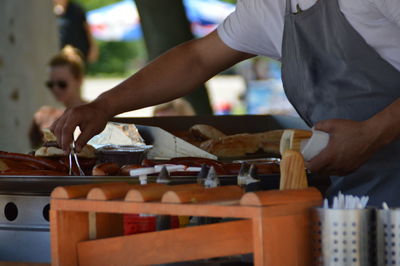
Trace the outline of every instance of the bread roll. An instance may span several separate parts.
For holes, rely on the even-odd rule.
[[[218,139],[218,138],[226,136],[226,135],[219,130],[211,126],[202,124],[198,124],[193,126],[189,129],[189,133],[195,138],[203,141],[211,139]]]
[[[266,153],[270,153],[278,155],[280,154],[279,152],[280,142],[283,130],[274,130],[261,133],[251,134],[240,134],[228,136],[220,137],[216,139],[212,139],[205,141],[200,144],[200,148],[219,157],[225,158],[236,157],[242,157],[251,154],[255,153],[260,150]]]
[[[212,139],[201,143],[200,147],[208,152],[217,156],[226,158],[233,157],[240,157],[245,156],[249,154],[257,152],[260,148],[260,139],[255,137],[253,134],[238,134],[229,136],[221,137],[217,139]]]
[[[35,151],[35,156],[42,157],[59,157],[64,156],[66,155],[64,151],[59,147],[58,148],[57,140],[56,136],[49,130],[51,129],[44,129],[42,130],[43,134],[43,139],[44,143],[42,147]],[[88,144],[87,143],[77,155],[80,157],[85,158],[94,158],[96,157],[95,153],[96,151],[94,147]]]
[[[44,146],[35,151],[35,156],[40,157],[59,157],[64,156],[66,155],[64,151],[60,148],[56,147],[46,147]],[[82,148],[81,152],[77,153],[77,156],[83,158],[95,158],[96,156],[95,152],[96,152],[95,148],[90,145],[86,145]]]
[[[260,147],[264,152],[279,155],[280,153],[280,143],[282,135],[284,131],[285,130],[271,130],[273,131],[269,131],[262,133],[254,134],[256,138],[258,138],[260,142]]]

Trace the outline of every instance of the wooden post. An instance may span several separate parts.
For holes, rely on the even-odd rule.
[[[51,232],[51,257],[53,266],[61,266],[78,265],[77,246],[78,242],[89,239],[88,212],[67,212],[50,210]]]
[[[0,150],[6,150],[16,152],[26,152],[31,149],[27,135],[34,112],[42,105],[54,105],[55,101],[44,85],[47,78],[47,64],[50,59],[58,50],[58,34],[56,20],[52,11],[53,5],[52,0],[28,1],[0,0],[0,128],[1,132],[0,145]]]
[[[298,214],[293,214],[285,216],[277,216],[271,217],[264,215],[253,219],[253,231],[254,265],[258,266],[269,265],[286,265],[307,266],[311,265],[312,259],[310,245],[310,235],[311,237],[309,222],[308,207]]]

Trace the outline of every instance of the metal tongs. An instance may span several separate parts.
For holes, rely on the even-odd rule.
[[[85,176],[85,175],[82,169],[79,164],[77,155],[75,151],[75,140],[73,140],[72,144],[71,142],[71,147],[69,155],[69,175],[72,175],[72,171],[73,163],[72,161],[74,157],[74,159],[79,171],[80,176]]]

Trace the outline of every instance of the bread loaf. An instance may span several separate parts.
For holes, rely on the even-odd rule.
[[[280,154],[280,143],[282,135],[284,131],[282,130],[271,130],[273,131],[269,131],[262,133],[255,134],[255,137],[260,140],[260,145],[263,151],[267,153],[270,153],[278,155]]]
[[[208,152],[217,156],[226,158],[233,157],[240,157],[249,154],[257,152],[260,148],[260,139],[256,137],[252,134],[238,134],[229,136],[221,137],[217,139],[212,139],[201,143],[200,147]]]
[[[220,137],[216,139],[212,139],[205,141],[200,144],[200,148],[219,157],[225,158],[236,157],[241,157],[261,151],[274,154],[279,155],[279,149],[280,141],[283,131],[284,130],[274,130],[262,133],[250,134],[239,134],[227,136]]]
[[[196,139],[203,141],[211,139],[217,139],[226,135],[219,130],[211,126],[202,124],[192,126],[189,130],[189,133]]]

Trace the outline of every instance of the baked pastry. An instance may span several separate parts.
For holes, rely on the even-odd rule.
[[[203,141],[211,139],[218,139],[218,138],[226,136],[224,133],[217,129],[209,125],[202,124],[198,124],[193,126],[189,129],[189,133],[195,138],[199,140]]]
[[[200,148],[206,151],[219,157],[223,157],[227,158],[232,157],[240,157],[245,156],[248,154],[256,153],[260,148],[260,139],[253,136],[253,134],[238,134],[229,136],[221,137],[217,139],[211,139],[200,144]]]
[[[280,154],[280,143],[282,135],[284,131],[285,130],[271,130],[273,131],[269,131],[261,133],[254,134],[255,138],[257,138],[260,142],[260,148],[266,153],[270,153],[278,155]]]
[[[50,143],[45,143],[44,145],[35,151],[35,156],[42,157],[59,157],[64,156],[66,155],[64,151],[60,148],[59,149],[58,145],[53,143],[49,144]],[[93,146],[89,145],[85,145],[79,153],[77,153],[77,156],[83,158],[95,158],[96,156],[96,150]],[[50,145],[56,145],[58,146],[48,146]]]
[[[41,147],[35,151],[35,156],[42,157],[57,157],[64,156],[66,155],[64,151],[60,148],[57,142],[57,140],[54,134],[48,129],[44,129],[43,132],[44,143],[42,147]],[[79,153],[77,153],[78,156],[84,158],[95,158],[96,156],[96,150],[93,146],[86,144]]]
[[[274,154],[279,155],[280,140],[283,132],[283,130],[273,130],[268,132],[252,134],[239,134],[227,136],[220,137],[216,139],[212,139],[205,141],[200,144],[200,148],[204,149],[206,151],[219,157],[223,157],[227,158],[232,157],[241,157],[261,151]]]

